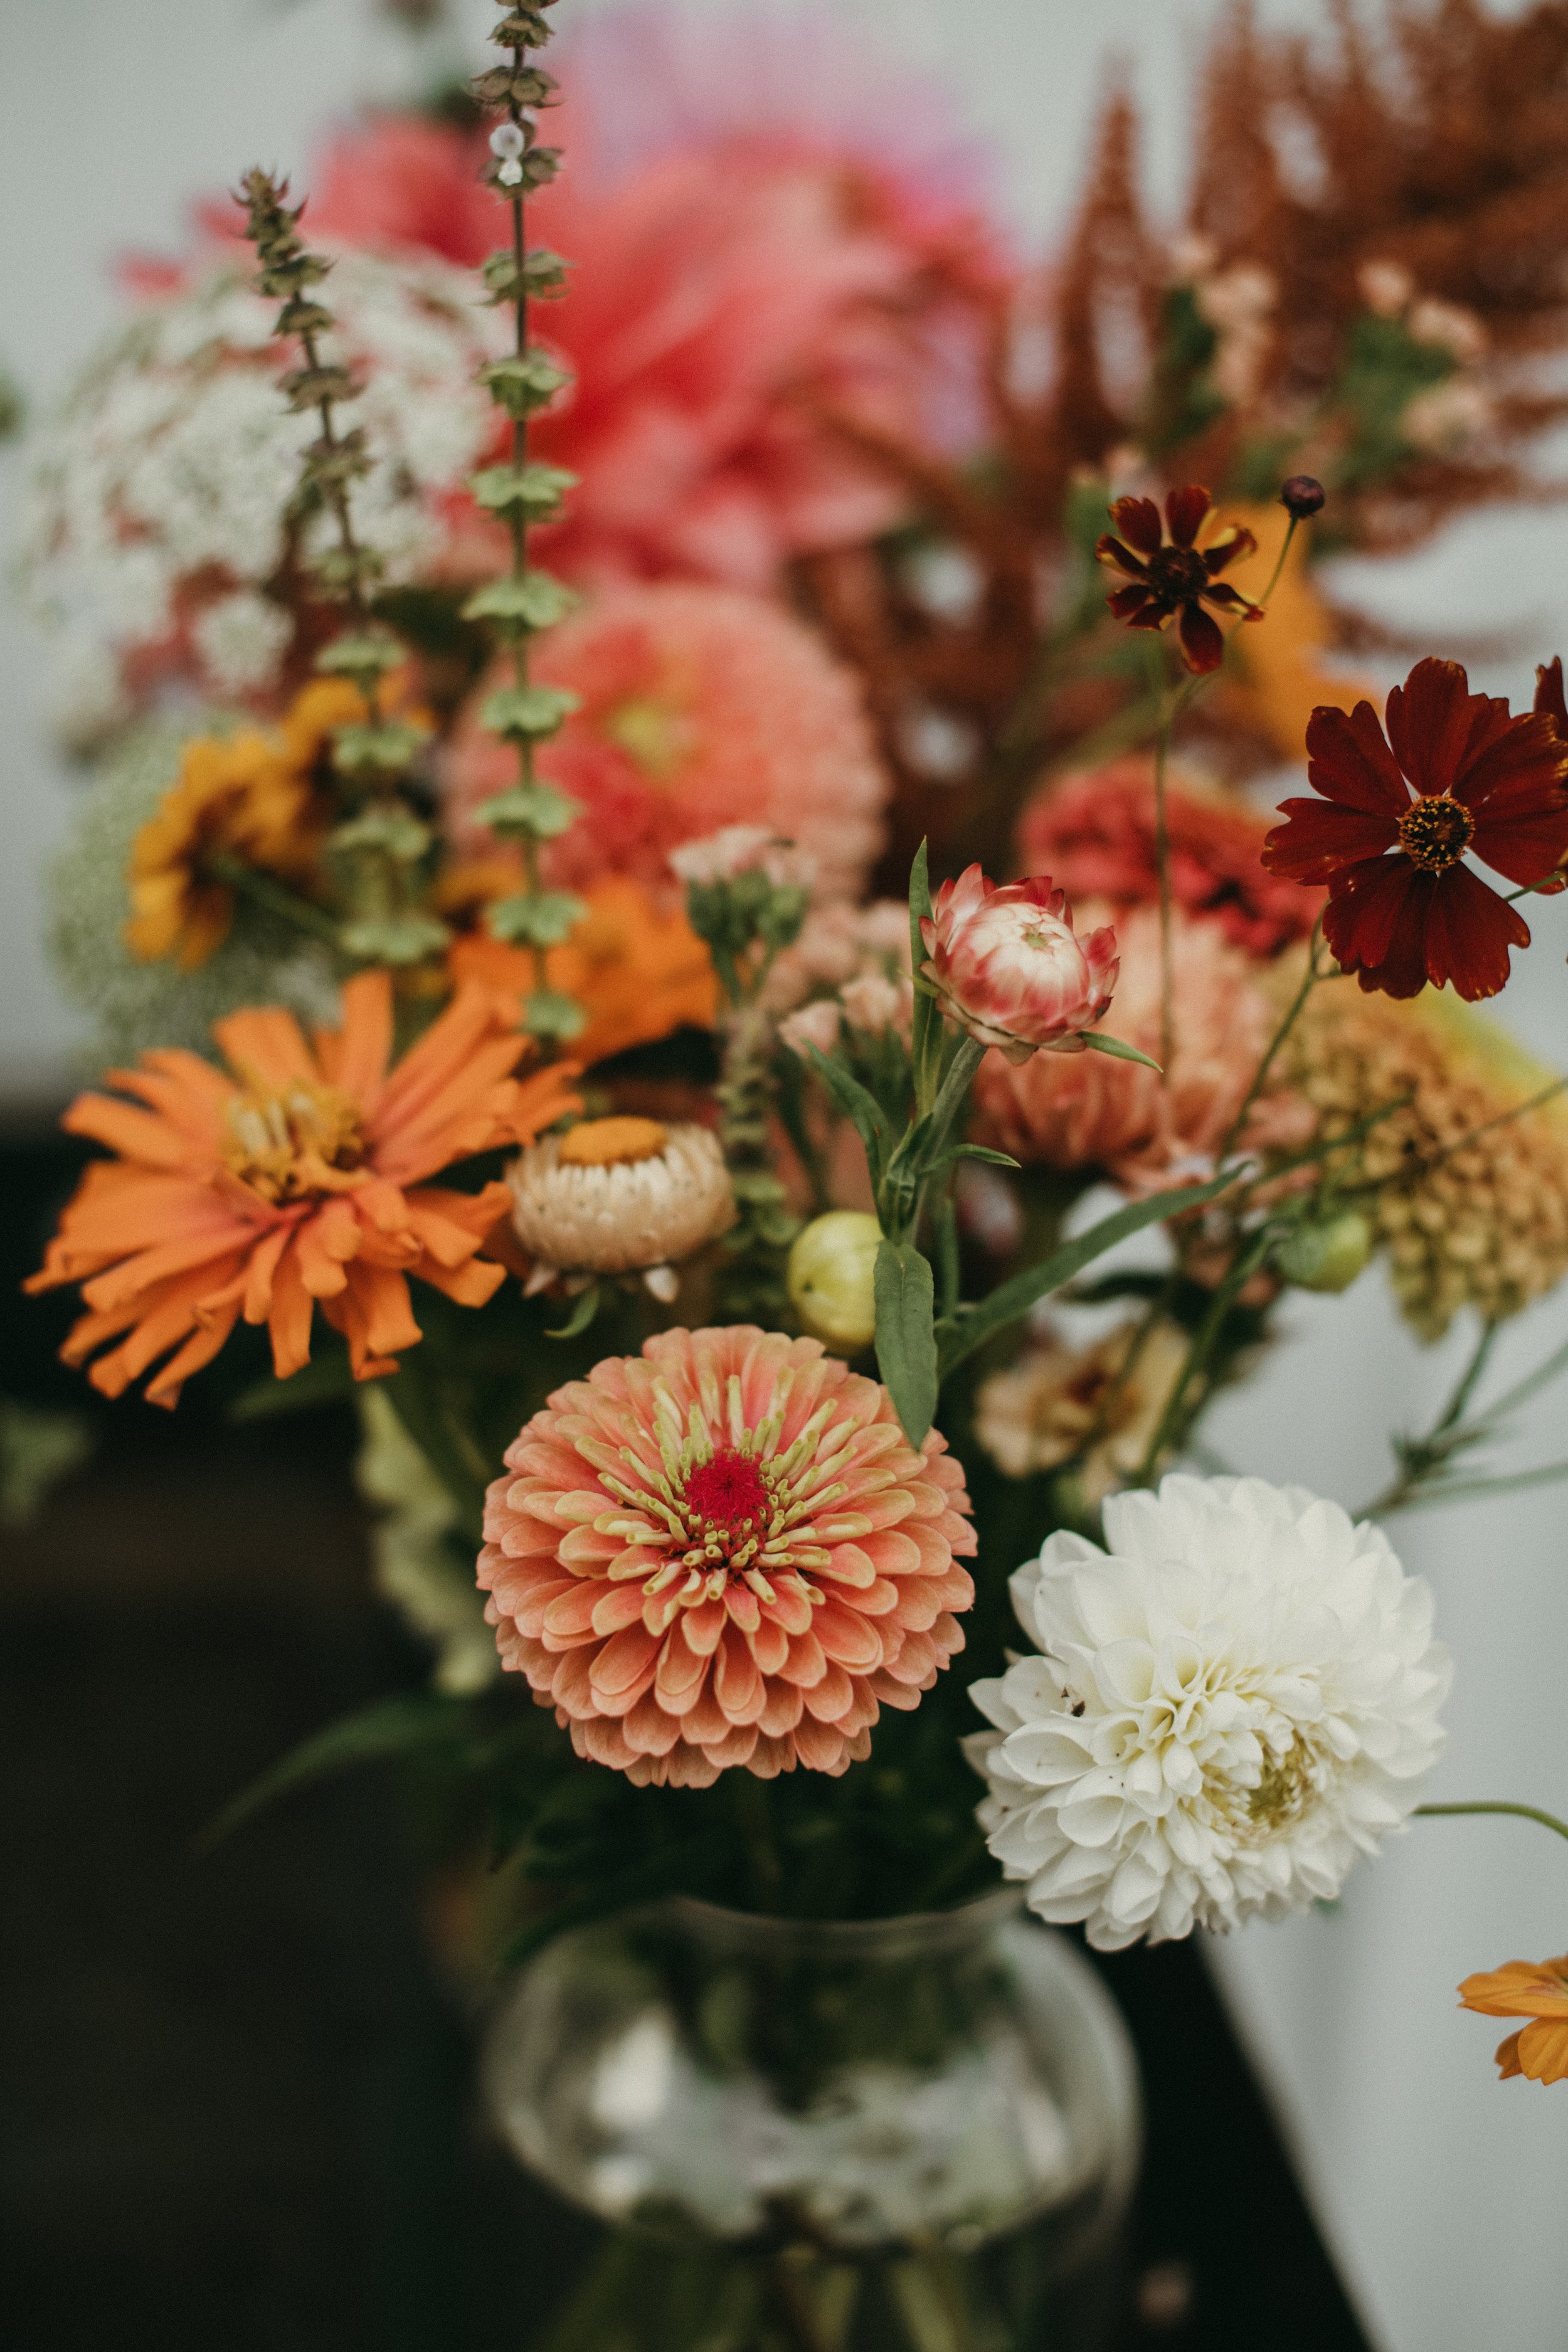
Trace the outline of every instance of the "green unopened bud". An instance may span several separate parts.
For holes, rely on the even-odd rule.
[[[789,1296],[806,1331],[837,1352],[850,1355],[870,1346],[876,1332],[874,1271],[882,1234],[877,1217],[867,1213],[834,1210],[817,1217],[805,1226],[793,1244],[786,1266]]]
[[[1345,1211],[1322,1222],[1300,1225],[1277,1250],[1275,1263],[1285,1280],[1310,1291],[1335,1294],[1344,1291],[1363,1270],[1373,1252],[1373,1233],[1365,1217],[1356,1211]]]

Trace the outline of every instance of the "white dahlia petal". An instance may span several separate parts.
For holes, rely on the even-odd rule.
[[[1286,1913],[1337,1893],[1352,1861],[1405,1822],[1445,1737],[1436,1717],[1452,1681],[1450,1658],[1432,1638],[1432,1595],[1423,1581],[1405,1577],[1384,1533],[1300,1488],[1173,1474],[1156,1492],[1114,1496],[1104,1508],[1109,1551],[1058,1533],[1010,1581],[1019,1622],[1038,1648],[974,1694],[994,1728],[967,1748],[990,1787],[978,1816],[1007,1877],[1028,1880],[1030,1906],[1051,1922],[1084,1921],[1091,1943],[1106,1950]]]

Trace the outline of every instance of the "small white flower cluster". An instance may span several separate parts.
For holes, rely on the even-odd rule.
[[[1027,1881],[1029,1906],[1049,1922],[1085,1922],[1089,1942],[1102,1950],[1185,1936],[1196,1926],[1226,1929],[1258,1913],[1272,1918],[1336,1895],[1352,1862],[1405,1822],[1444,1739],[1436,1715],[1452,1681],[1448,1652],[1432,1640],[1432,1598],[1426,1582],[1405,1576],[1381,1529],[1304,1492],[1258,1480],[1170,1475],[1156,1492],[1117,1495],[1104,1510],[1109,1553],[1076,1534],[1058,1531],[1010,1582],[1018,1619],[1038,1648],[972,1692],[994,1729],[973,1736],[966,1750],[991,1786],[978,1816],[1007,1878]]]
[[[1403,407],[1400,421],[1405,438],[1415,447],[1439,453],[1458,450],[1483,437],[1496,419],[1496,403],[1484,384],[1464,371],[1475,369],[1487,354],[1489,340],[1485,324],[1474,311],[1438,297],[1419,295],[1414,277],[1403,264],[1390,259],[1372,259],[1358,271],[1358,289],[1368,309],[1380,317],[1399,320],[1414,341],[1447,353],[1457,372],[1414,394]]]
[[[300,452],[321,429],[317,416],[288,412],[277,379],[299,362],[299,346],[272,337],[276,307],[248,289],[242,269],[225,260],[172,296],[149,304],[85,370],[42,437],[23,510],[20,557],[24,587],[39,616],[61,629],[70,679],[91,679],[91,710],[75,709],[68,678],[54,693],[61,731],[79,740],[126,712],[128,699],[105,691],[105,674],[178,673],[220,697],[267,691],[293,637],[293,616],[276,593],[287,550],[284,510],[297,483]],[[344,419],[365,432],[373,469],[353,489],[356,530],[383,557],[394,583],[427,575],[446,553],[452,527],[445,506],[485,452],[493,414],[474,371],[501,348],[496,316],[475,307],[466,274],[435,258],[395,260],[350,250],[335,257],[330,296],[339,328],[322,355],[347,360],[366,387]],[[310,544],[320,544],[330,528],[323,517],[310,527]]]
[[[779,1034],[798,1053],[809,1043],[826,1054],[837,1044],[843,1018],[870,1035],[896,1029],[907,1034],[911,1025],[913,999],[908,908],[900,901],[879,900],[858,907],[832,903],[812,908],[797,941],[777,959],[764,993],[765,1005],[780,1019]]]

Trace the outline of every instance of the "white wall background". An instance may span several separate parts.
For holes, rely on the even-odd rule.
[[[1428,1822],[1354,1879],[1337,1914],[1249,1932],[1215,1950],[1218,1969],[1299,2149],[1311,2196],[1384,2352],[1559,2352],[1568,2307],[1568,2231],[1562,2222],[1568,2092],[1494,2082],[1489,2053],[1502,2028],[1455,2011],[1454,1986],[1468,1971],[1568,1946],[1568,1853],[1526,1823]],[[184,206],[259,158],[304,176],[315,132],[345,106],[396,88],[408,61],[397,37],[373,31],[369,0],[5,0],[0,11],[0,360],[42,405],[116,315],[108,264],[124,250],[178,247]],[[973,124],[996,141],[1016,218],[1033,239],[1047,236],[1075,185],[1108,54],[1130,60],[1148,116],[1151,184],[1174,199],[1194,55],[1220,0],[836,0],[875,36],[943,66]],[[1433,1794],[1523,1798],[1568,1813],[1563,1686],[1568,1651],[1563,1487],[1394,1522],[1407,1563],[1437,1581],[1442,1629],[1460,1660],[1448,1751]],[[1456,1349],[1415,1349],[1373,1274],[1342,1303],[1301,1301],[1267,1372],[1216,1418],[1214,1442],[1237,1465],[1308,1484],[1353,1506],[1386,1478],[1385,1429],[1425,1425],[1455,1372]],[[18,614],[1,609],[0,1099],[63,1094],[75,1024],[52,990],[37,937],[37,872],[68,814],[71,788],[33,708],[36,646]],[[1525,698],[1534,660],[1568,645],[1568,515],[1543,512],[1474,520],[1431,554],[1355,583],[1358,592],[1407,626],[1518,632],[1518,658],[1472,668],[1478,685]],[[1538,940],[1506,1003],[1510,1023],[1549,1061],[1568,1055],[1568,904],[1532,913]],[[1547,1302],[1510,1333],[1499,1378],[1521,1370],[1568,1335],[1568,1301]],[[1568,1456],[1559,1395],[1537,1406],[1520,1459]],[[1325,0],[1262,0],[1267,23],[1321,26]],[[0,531],[6,531],[24,452],[0,450]],[[485,0],[460,0],[464,45],[492,19]],[[1194,2148],[1225,2194],[1223,2151]]]

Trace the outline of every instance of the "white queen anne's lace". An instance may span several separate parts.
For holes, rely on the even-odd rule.
[[[286,551],[285,509],[297,483],[300,453],[321,428],[317,415],[289,414],[277,379],[300,360],[298,344],[273,339],[277,306],[249,291],[242,268],[223,260],[179,291],[146,305],[86,370],[41,437],[22,516],[21,564],[29,598],[45,617],[65,625],[71,646],[92,643],[137,673],[186,675],[210,694],[268,689],[292,636],[292,614],[275,599]],[[496,314],[476,308],[469,276],[432,257],[393,258],[348,250],[336,256],[327,293],[338,325],[322,356],[348,360],[365,388],[340,424],[364,429],[372,467],[353,488],[355,529],[383,557],[393,583],[426,577],[447,557],[456,518],[472,511],[457,494],[485,453],[493,413],[475,370],[501,348]],[[312,547],[331,533],[324,518],[306,533]]]
[[[1337,1893],[1353,1860],[1405,1820],[1444,1739],[1436,1717],[1452,1680],[1448,1652],[1432,1640],[1432,1596],[1425,1581],[1406,1576],[1381,1529],[1300,1488],[1173,1475],[1153,1493],[1123,1493],[1104,1507],[1108,1550],[1060,1531],[1010,1581],[1016,1614],[1038,1649],[972,1692],[994,1727],[965,1743],[991,1786],[978,1815],[1007,1878],[1027,1881],[1029,1906],[1049,1922],[1086,1922],[1089,1941],[1102,1950],[1232,1926],[1258,1912],[1271,1918]]]

